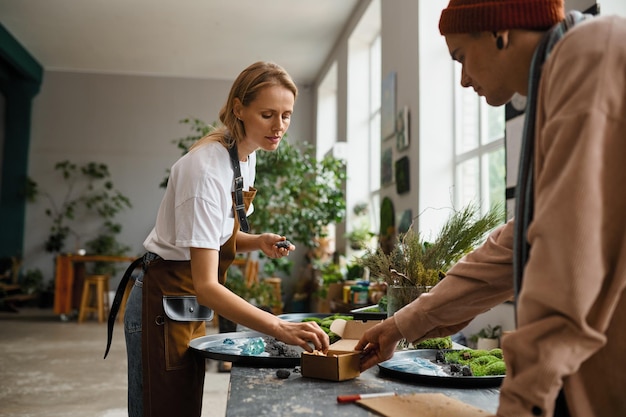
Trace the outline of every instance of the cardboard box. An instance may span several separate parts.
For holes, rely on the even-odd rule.
[[[331,331],[341,336],[342,339],[331,345],[329,350],[325,356],[307,352],[303,352],[301,356],[301,373],[303,377],[308,377],[336,381],[342,381],[357,378],[360,374],[360,351],[355,351],[354,348],[365,331],[382,321],[376,320],[361,321],[336,319],[331,325]]]

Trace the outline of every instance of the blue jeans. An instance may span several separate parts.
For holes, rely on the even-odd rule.
[[[129,417],[143,417],[143,382],[142,359],[142,299],[143,273],[140,273],[137,277],[127,300],[124,315],[124,326],[127,352],[128,372],[128,409]]]

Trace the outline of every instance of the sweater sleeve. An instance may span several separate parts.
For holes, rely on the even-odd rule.
[[[481,246],[463,258],[449,270],[445,277],[428,293],[422,294],[417,300],[395,313],[395,321],[401,333],[407,340],[416,341],[434,337],[440,337],[452,334],[463,328],[477,315],[513,297],[512,270],[513,220],[509,222],[493,231]]]

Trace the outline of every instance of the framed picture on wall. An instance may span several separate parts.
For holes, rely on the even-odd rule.
[[[411,209],[407,209],[397,215],[398,218],[400,219],[398,223],[398,232],[401,233],[406,233],[411,227],[413,220],[412,211]]]
[[[393,180],[393,172],[392,151],[392,147],[388,147],[382,151],[381,156],[381,185],[384,186],[389,185]]]
[[[408,156],[405,156],[396,161],[395,166],[396,190],[398,194],[403,194],[410,191],[410,171],[409,160]]]
[[[396,72],[391,72],[382,80],[381,101],[381,137],[383,141],[393,136],[395,132],[396,102]]]
[[[409,116],[409,110],[408,106],[404,106],[401,110],[398,111],[396,118],[396,147],[398,151],[402,151],[408,148],[410,143]]]

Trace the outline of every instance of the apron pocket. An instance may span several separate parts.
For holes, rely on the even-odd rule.
[[[191,295],[186,295],[182,296],[163,296],[163,305],[165,313],[171,320],[183,322],[196,321],[210,321],[213,317],[213,311],[207,307],[199,304],[196,297]]]

